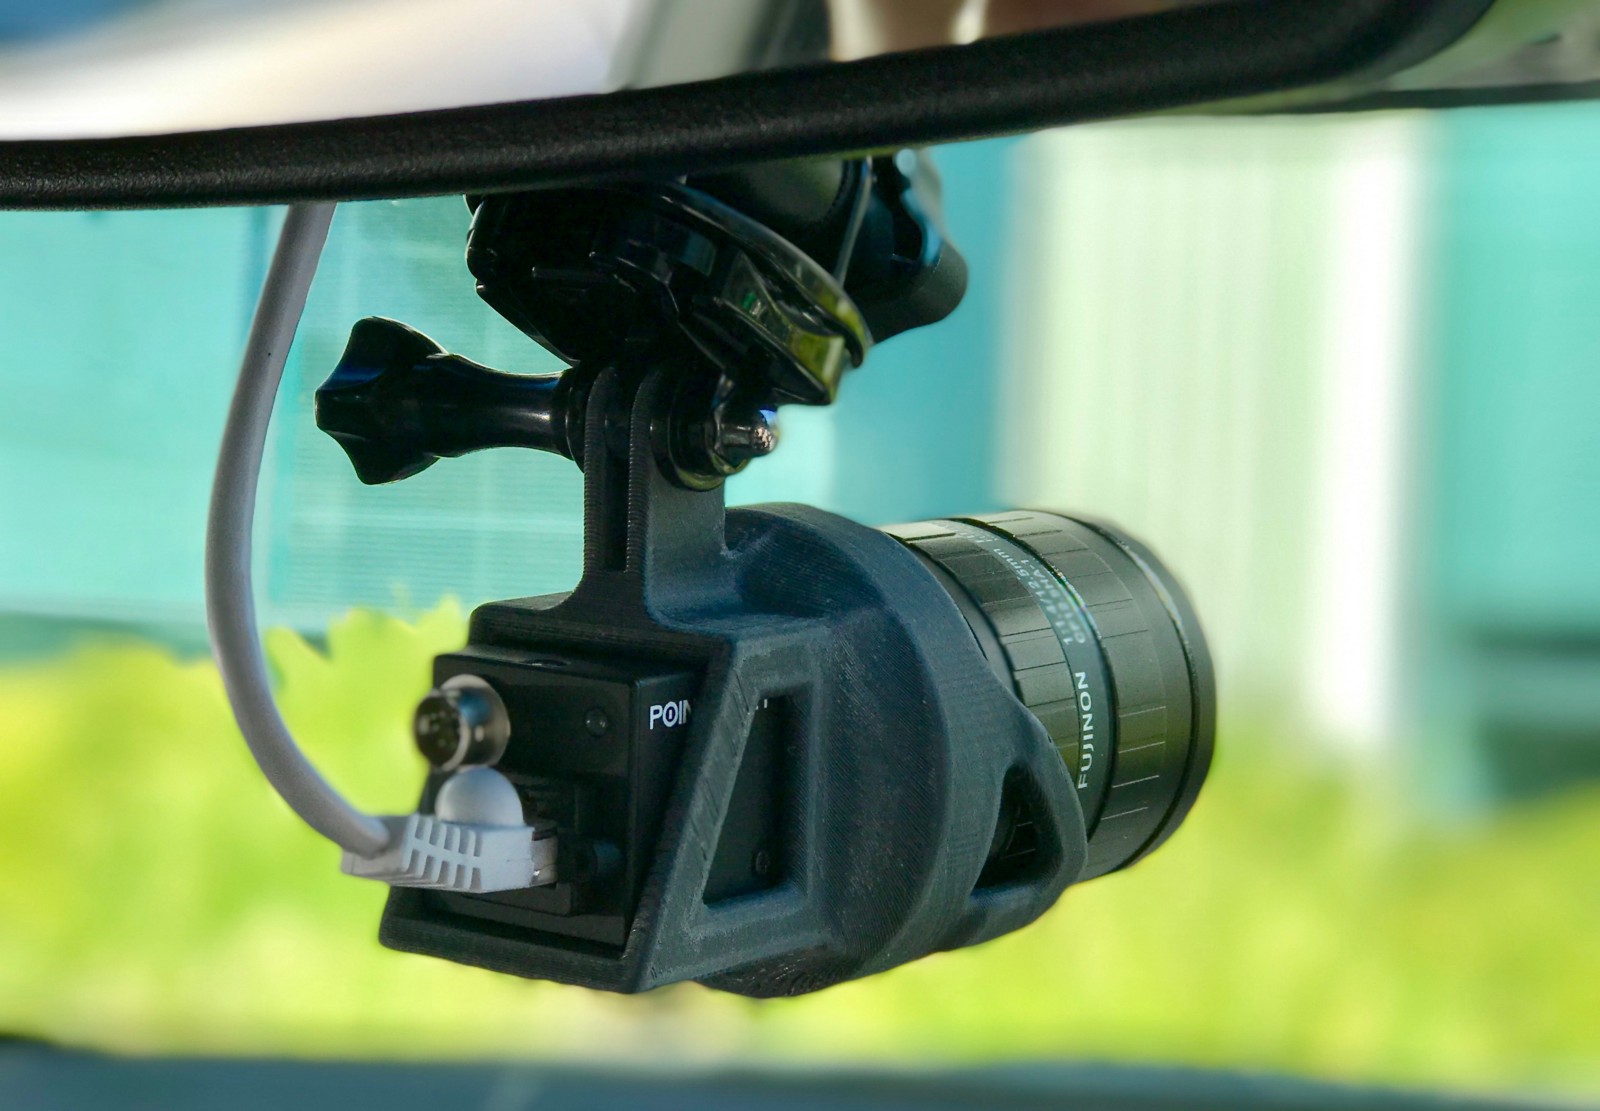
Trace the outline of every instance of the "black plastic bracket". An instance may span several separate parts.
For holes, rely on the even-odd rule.
[[[770,506],[724,512],[721,490],[690,491],[663,478],[657,457],[663,374],[600,373],[591,393],[585,450],[586,554],[583,578],[572,594],[494,603],[474,612],[469,647],[449,660],[540,650],[671,661],[700,675],[687,738],[622,945],[613,948],[563,936],[557,928],[507,924],[424,891],[394,890],[379,934],[384,944],[520,975],[633,992],[688,978],[756,997],[801,993],[1015,929],[1047,909],[1084,866],[1085,835],[1075,791],[1044,729],[992,673],[950,595],[906,548],[885,534],[805,506]],[[722,896],[716,874],[730,814],[750,807],[756,735],[764,736],[756,806],[767,808],[782,850],[769,884]],[[1020,790],[1034,800],[1044,848],[1033,871],[994,887],[979,886],[1005,792]],[[757,724],[781,705],[776,733]]]

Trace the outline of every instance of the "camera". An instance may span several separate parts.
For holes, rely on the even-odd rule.
[[[341,442],[364,482],[398,481],[444,458],[489,447],[528,446],[573,458],[584,480],[584,572],[571,593],[490,603],[475,610],[466,647],[439,657],[414,730],[431,770],[408,826],[415,844],[378,868],[347,856],[347,869],[393,883],[379,932],[384,944],[514,974],[631,993],[686,979],[758,998],[807,992],[1021,928],[1049,908],[1069,884],[1126,867],[1170,837],[1195,801],[1211,759],[1215,685],[1199,622],[1174,576],[1142,545],[1107,523],[1036,511],[960,516],[876,530],[801,504],[724,508],[722,481],[777,446],[776,413],[783,404],[829,404],[876,341],[945,316],[960,299],[967,274],[939,224],[936,182],[920,155],[767,167],[700,180],[621,183],[476,197],[466,259],[483,300],[570,366],[560,376],[512,376],[466,361],[396,321],[363,320],[317,399],[318,424]],[[506,872],[481,864],[496,837],[520,863]]]

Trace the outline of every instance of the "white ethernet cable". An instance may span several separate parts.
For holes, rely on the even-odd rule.
[[[482,766],[456,772],[440,789],[434,813],[379,817],[359,811],[327,783],[303,755],[279,713],[271,688],[256,621],[251,568],[254,509],[270,417],[287,358],[331,222],[333,203],[290,206],[259,300],[225,426],[209,511],[205,563],[207,618],[213,650],[234,715],[255,760],[276,791],[307,824],[344,849],[343,870],[396,885],[476,892],[518,889],[554,881],[556,838],[525,823],[515,788],[495,770]]]

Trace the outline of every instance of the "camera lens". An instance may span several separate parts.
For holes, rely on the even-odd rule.
[[[1082,880],[1118,870],[1153,850],[1178,827],[1195,800],[1212,758],[1216,690],[1209,656],[1191,606],[1172,575],[1141,544],[1107,525],[1042,512],[1020,511],[896,526],[885,529],[921,557],[961,610],[990,665],[1046,728],[1076,785],[1089,836],[1089,853]],[[990,862],[1015,851],[1025,820],[1002,813]]]

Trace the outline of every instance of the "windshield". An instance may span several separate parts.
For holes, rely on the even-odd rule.
[[[8,348],[0,437],[0,1030],[79,1047],[143,1054],[908,1066],[1071,1061],[1200,1066],[1380,1085],[1600,1097],[1600,947],[1594,943],[1600,851],[1600,377],[1594,365],[1600,274],[1596,105],[1317,119],[1135,122],[936,150],[949,228],[972,274],[967,300],[948,321],[889,340],[845,380],[835,407],[783,410],[783,447],[730,483],[731,502],[803,501],[873,525],[1029,505],[1108,518],[1146,540],[1188,586],[1216,654],[1222,707],[1215,766],[1191,818],[1161,851],[1134,869],[1073,888],[1042,920],[1016,934],[802,998],[755,1003],[687,983],[628,998],[516,979],[379,947],[383,888],[340,876],[336,854],[280,804],[248,759],[205,646],[200,553],[210,476],[235,367],[281,213],[265,209],[0,215],[0,315]],[[570,588],[580,570],[581,476],[567,459],[505,449],[447,461],[395,487],[364,488],[312,419],[311,398],[362,315],[400,319],[474,361],[526,373],[560,366],[478,300],[461,258],[470,213],[459,198],[342,205],[276,409],[257,527],[263,624],[285,714],[317,764],[367,810],[411,809],[424,770],[408,732],[434,654],[461,646],[472,605]]]

